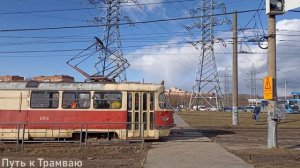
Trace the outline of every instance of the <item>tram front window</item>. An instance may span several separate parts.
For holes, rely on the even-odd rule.
[[[167,98],[166,97],[165,93],[163,91],[159,96],[159,107],[162,109],[171,109],[171,107]]]

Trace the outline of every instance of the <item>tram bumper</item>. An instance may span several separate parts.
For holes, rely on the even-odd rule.
[[[155,128],[159,131],[159,137],[165,137],[170,135],[171,129],[173,126],[174,128],[174,124],[170,126],[159,126]]]

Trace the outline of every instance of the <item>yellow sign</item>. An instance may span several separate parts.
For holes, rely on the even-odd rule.
[[[273,99],[273,78],[268,76],[264,78],[264,99],[271,100]]]

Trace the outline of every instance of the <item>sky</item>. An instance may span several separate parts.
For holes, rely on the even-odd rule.
[[[76,81],[84,81],[84,77],[65,63],[96,42],[94,37],[103,38],[103,23],[95,21],[105,16],[105,6],[101,3],[94,5],[87,0],[0,0],[0,75],[17,75],[29,78],[42,75],[56,75],[65,74],[75,77]],[[120,23],[128,23],[128,18],[137,24],[122,24],[119,29],[123,55],[131,65],[126,71],[128,81],[154,83],[159,83],[164,80],[167,88],[176,87],[184,90],[191,91],[195,77],[196,68],[201,51],[193,46],[188,42],[194,42],[200,39],[199,29],[188,30],[184,27],[199,22],[199,19],[171,19],[176,18],[185,18],[191,16],[191,11],[197,11],[199,16],[200,0],[139,0],[140,8],[132,3],[123,3],[121,9]],[[239,54],[239,92],[249,94],[250,72],[252,65],[256,70],[258,95],[262,95],[262,78],[267,75],[267,50],[260,49],[257,42],[250,42],[267,35],[267,16],[263,10],[244,13],[238,13],[239,45],[239,52],[245,52],[249,54]],[[286,80],[288,94],[294,90],[300,91],[299,68],[300,30],[300,12],[288,12],[283,15],[277,16],[277,66],[278,92],[279,96],[284,96],[284,85]],[[218,43],[214,46],[216,61],[222,88],[224,87],[224,73],[225,69],[231,70],[232,52],[232,42],[231,24],[224,24],[215,27],[215,37],[223,39],[224,43]],[[215,0],[226,5],[226,12],[254,10],[266,8],[264,0]],[[95,58],[84,64],[84,70],[96,73],[93,63],[97,62]],[[232,19],[232,15],[219,16],[218,20]],[[221,9],[215,12],[221,14]],[[60,29],[47,29],[56,27]],[[44,29],[42,30],[29,30],[31,29]]]

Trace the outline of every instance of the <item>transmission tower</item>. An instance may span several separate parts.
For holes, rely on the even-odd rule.
[[[201,0],[201,7],[197,9],[201,17],[199,25],[192,27],[199,27],[201,34],[201,40],[197,43],[201,45],[200,53],[195,75],[195,81],[194,81],[192,94],[190,100],[189,108],[203,106],[208,106],[210,107],[215,106],[220,108],[224,105],[222,101],[223,97],[221,91],[219,79],[215,57],[214,50],[214,42],[217,40],[214,36],[214,27],[219,24],[223,24],[225,21],[220,21],[216,19],[214,15],[215,11],[221,7],[225,7],[219,3],[217,3],[213,0]],[[196,10],[192,10],[191,13],[196,14]]]
[[[104,18],[105,28],[103,34],[104,50],[102,50],[103,52],[99,54],[98,61],[97,61],[94,66],[98,71],[99,72],[95,74],[101,76],[106,76],[105,72],[106,73],[110,73],[112,69],[119,68],[115,71],[119,71],[118,76],[120,81],[125,81],[127,80],[126,76],[126,72],[125,69],[127,68],[123,63],[122,59],[118,59],[123,57],[122,46],[120,38],[119,21],[120,23],[120,7],[121,1],[119,0],[103,0],[102,2],[106,7],[106,18]]]
[[[257,74],[258,74],[257,72],[254,64],[253,63],[250,71],[250,73],[247,73],[249,84],[248,82],[248,86],[250,89],[250,99],[257,99]],[[251,104],[249,105],[253,105],[255,104]],[[250,78],[250,82],[249,80]]]
[[[255,67],[253,63],[252,66],[250,74],[250,82],[251,80],[250,85],[250,91],[251,89],[250,99],[256,99],[257,97],[257,72]]]
[[[224,80],[224,100],[223,102],[225,107],[230,107],[232,105],[231,100],[232,100],[231,98],[230,85],[232,76],[228,75],[230,74],[228,68],[226,67],[224,74],[224,78],[223,76]]]
[[[71,67],[78,71],[82,74],[87,77],[88,80],[105,81],[114,81],[118,78],[118,81],[126,81],[126,70],[129,66],[129,64],[123,56],[119,25],[121,20],[126,20],[124,21],[130,22],[130,20],[127,16],[123,19],[121,18],[120,9],[122,3],[127,3],[131,2],[135,4],[140,7],[137,0],[130,0],[126,1],[122,0],[88,0],[90,4],[91,4],[97,7],[104,5],[106,9],[105,17],[96,17],[94,18],[97,23],[100,22],[105,25],[103,33],[103,39],[95,37],[96,41],[93,45],[87,48],[86,51],[82,52],[67,62]],[[97,53],[97,59],[93,66],[97,72],[92,75],[90,75],[77,66],[80,64],[95,55]],[[76,61],[75,65],[71,64],[71,61]],[[90,51],[94,49],[98,52]]]

